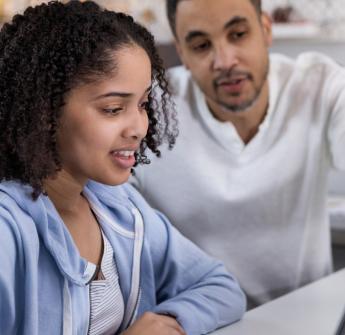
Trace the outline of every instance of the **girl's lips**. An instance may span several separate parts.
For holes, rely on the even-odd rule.
[[[117,151],[115,152],[111,152],[111,155],[112,159],[116,164],[118,166],[123,169],[128,169],[133,167],[136,161],[135,159],[134,152],[135,151]]]

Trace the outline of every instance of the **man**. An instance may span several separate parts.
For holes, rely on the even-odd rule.
[[[326,57],[315,53],[302,54],[296,61],[278,55],[268,56],[268,49],[271,43],[271,27],[269,18],[261,11],[260,0],[167,0],[169,22],[175,36],[177,49],[185,68],[181,67],[171,70],[169,74],[179,119],[180,135],[173,151],[164,153],[161,159],[153,160],[151,169],[140,168],[136,172],[135,184],[152,205],[165,213],[180,230],[205,250],[224,261],[229,270],[236,275],[247,295],[249,308],[263,303],[328,274],[332,271],[330,232],[326,205],[327,175],[330,167],[345,170],[345,70]]]

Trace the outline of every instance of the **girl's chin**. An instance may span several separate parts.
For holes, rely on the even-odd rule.
[[[128,173],[122,173],[121,176],[117,175],[116,177],[112,178],[110,178],[99,180],[100,183],[111,186],[117,186],[123,184],[127,182],[131,174],[130,170]]]

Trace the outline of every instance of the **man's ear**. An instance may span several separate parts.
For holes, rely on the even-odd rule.
[[[184,66],[188,69],[189,69],[189,68],[186,62],[185,61],[182,48],[181,47],[180,43],[177,39],[176,37],[174,43],[175,44],[175,48],[180,59]]]
[[[272,44],[272,21],[270,17],[267,13],[263,12],[261,15],[261,22],[265,40],[267,47],[270,47]]]

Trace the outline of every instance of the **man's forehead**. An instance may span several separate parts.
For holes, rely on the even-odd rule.
[[[183,8],[182,13],[186,9],[192,9],[196,12],[199,8],[203,12],[206,8],[206,15],[210,11],[216,10],[220,8],[224,8],[227,7],[228,9],[235,8],[240,9],[238,8],[245,9],[256,9],[251,0],[181,0],[176,2],[176,12]]]
[[[179,4],[176,13],[176,29],[178,37],[185,39],[187,35],[198,33],[211,34],[216,31],[220,32],[234,25],[241,23],[249,22],[257,19],[256,11],[249,0],[217,0],[213,1],[205,0],[182,0]]]
[[[257,17],[255,9],[250,1],[251,0],[216,0],[212,1],[208,0],[183,0],[178,3],[176,10],[176,25],[177,27],[181,26],[184,30],[195,29],[215,25],[220,26],[224,26],[234,18],[237,17],[241,17],[249,21]]]

